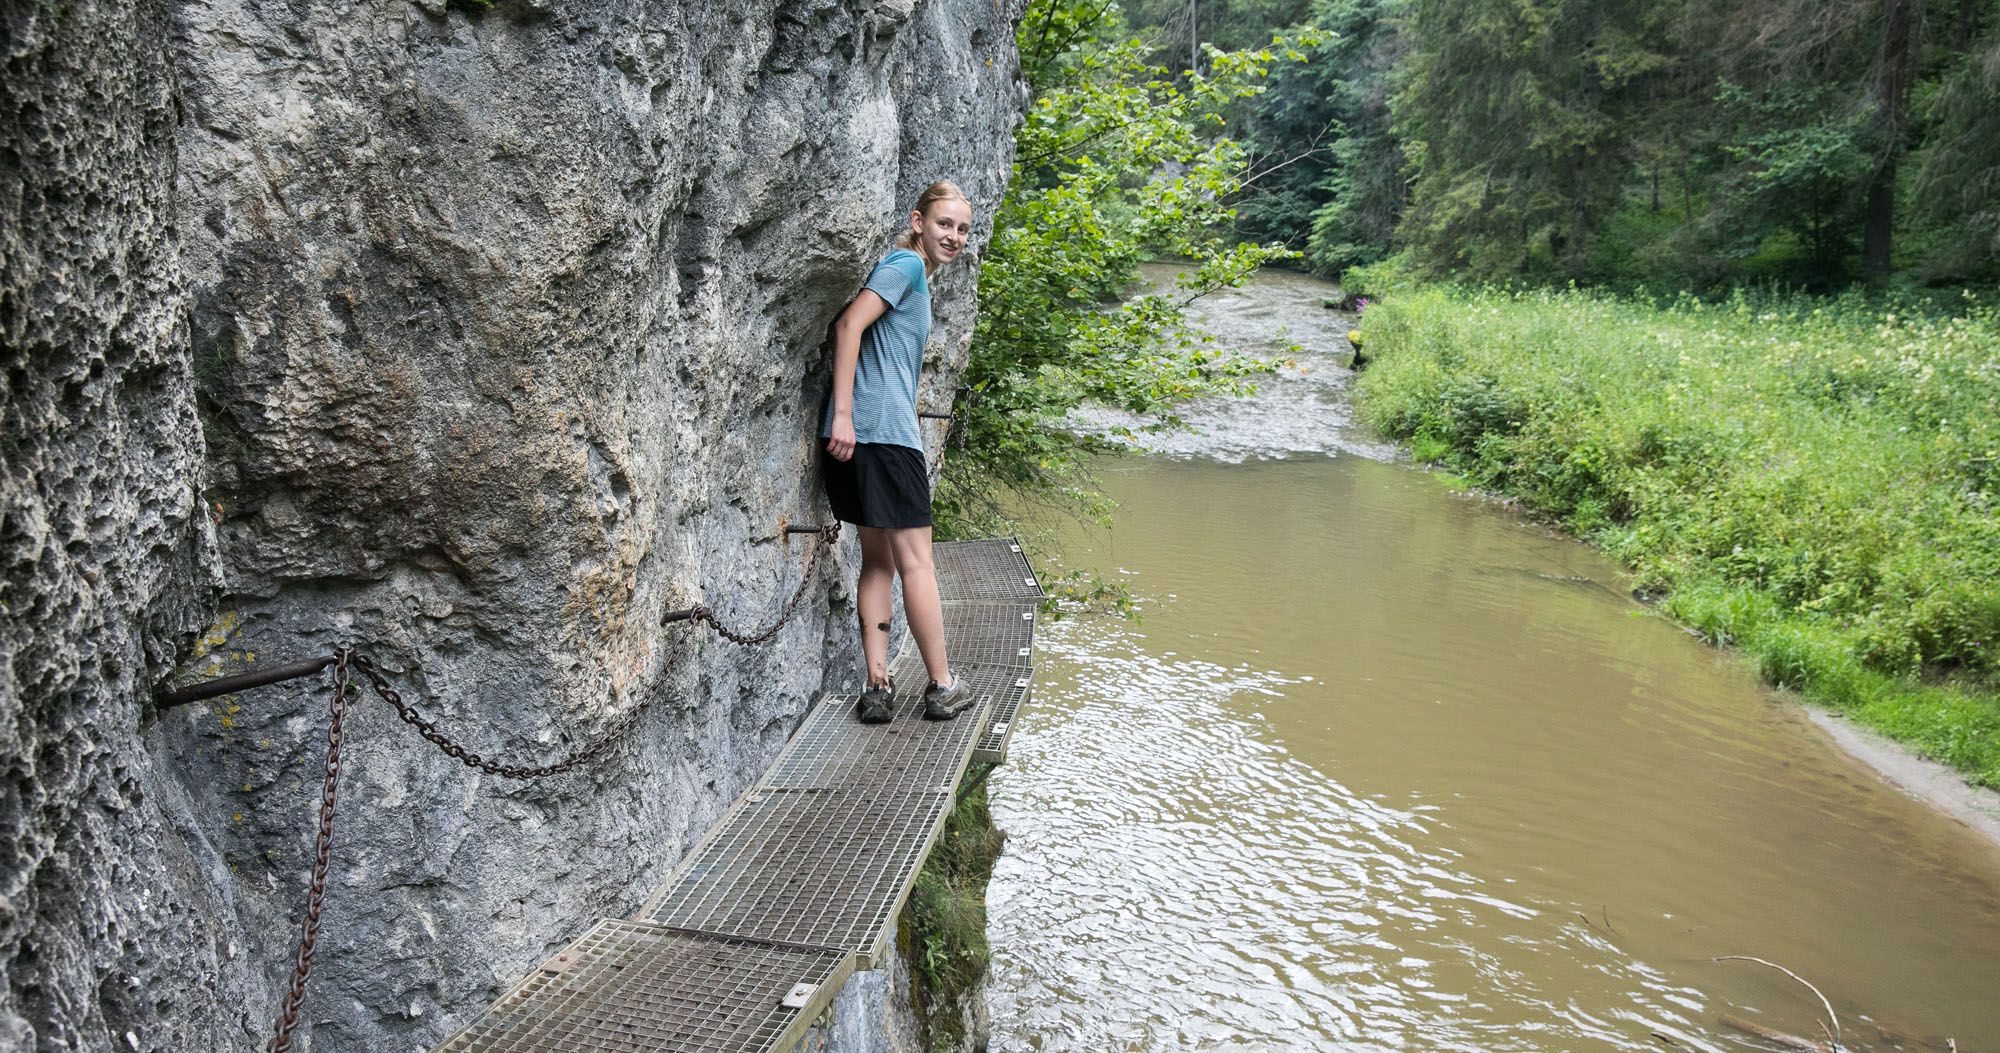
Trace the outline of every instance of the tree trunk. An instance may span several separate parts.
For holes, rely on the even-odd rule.
[[[1952,41],[1952,52],[1961,54],[1969,50],[1977,31],[1979,0],[1960,0]]]
[[[1877,118],[1879,161],[1867,184],[1863,236],[1863,264],[1865,281],[1876,285],[1887,277],[1892,261],[1896,171],[1904,145],[1909,61],[1912,48],[1912,0],[1885,0],[1886,6],[1882,47],[1877,64],[1878,105]]]
[[[1888,276],[1892,260],[1896,163],[1891,157],[1875,170],[1868,187],[1865,207],[1863,256],[1864,278],[1871,285],[1879,285]]]

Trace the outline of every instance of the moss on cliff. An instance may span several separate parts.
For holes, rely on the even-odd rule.
[[[976,1015],[970,1002],[987,972],[991,954],[986,939],[986,889],[1006,836],[992,822],[982,773],[973,777],[979,781],[962,794],[945,829],[920,874],[902,914],[898,930],[901,949],[910,966],[910,1000],[921,1027],[924,1048],[937,1053],[967,1049],[968,1021]],[[983,1036],[977,1036],[979,1048],[983,1048]]]

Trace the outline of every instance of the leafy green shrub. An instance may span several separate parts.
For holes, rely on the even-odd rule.
[[[1003,508],[1039,505],[1097,518],[1107,507],[1084,468],[1089,454],[1115,446],[1071,433],[1067,419],[1080,405],[1095,403],[1125,409],[1154,429],[1176,426],[1178,408],[1196,397],[1245,392],[1268,365],[1209,345],[1186,316],[1187,304],[1212,291],[1241,284],[1265,262],[1297,256],[1280,245],[1237,244],[1230,235],[1230,201],[1243,184],[1247,154],[1223,129],[1231,106],[1261,92],[1271,66],[1305,58],[1287,43],[1229,53],[1208,49],[1203,71],[1178,81],[1149,61],[1147,44],[1128,31],[1116,6],[1085,0],[1031,0],[1017,34],[1033,101],[1016,136],[1016,163],[979,274],[980,311],[955,423],[962,447],[945,460],[934,503],[940,537],[965,537],[1012,530]],[[1174,258],[1188,263],[1174,287],[1128,296],[1146,258]]]

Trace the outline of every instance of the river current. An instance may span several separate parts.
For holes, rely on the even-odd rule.
[[[1122,507],[1112,530],[1063,529],[1060,559],[1127,584],[1143,619],[1082,615],[1044,624],[1033,698],[991,783],[995,818],[1010,835],[989,892],[994,1050],[1715,1050],[1776,1048],[1730,1020],[1818,1040],[1825,1014],[1816,995],[1773,965],[1811,982],[1833,1004],[1847,1049],[2000,1050],[2000,849],[1881,782],[1733,657],[1691,638],[1626,595],[1619,568],[1591,549],[1404,463],[1350,421],[1342,317],[1319,306],[1332,287],[1297,275],[1266,273],[1247,289],[1202,302],[1207,326],[1237,347],[1294,359],[1254,397],[1199,407],[1193,432],[1144,440],[1151,452],[1103,463],[1101,482]]]

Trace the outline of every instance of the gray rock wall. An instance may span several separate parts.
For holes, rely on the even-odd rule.
[[[761,628],[791,593],[804,545],[778,536],[778,520],[823,516],[811,457],[827,366],[820,339],[920,187],[939,177],[965,186],[984,226],[1001,192],[1020,93],[1011,33],[1021,0],[391,3],[343,7],[274,0],[220,0],[120,9],[8,0],[3,206],[36,221],[6,228],[0,323],[7,349],[0,757],[8,775],[0,803],[0,1049],[261,1049],[296,939],[317,801],[327,688],[311,680],[156,713],[143,698],[177,661],[183,680],[357,643],[439,724],[483,754],[535,764],[559,757],[650,697],[659,701],[631,739],[582,772],[526,785],[480,774],[439,754],[370,698],[354,711],[323,935],[300,1049],[425,1048],[597,916],[627,914],[779,747],[819,690],[852,680],[851,540],[809,588],[801,613],[769,648],[740,648],[705,634],[667,671],[661,612],[703,601],[737,624]],[[927,403],[941,406],[964,363],[975,273],[964,263],[940,278]]]
[[[891,944],[885,961],[875,970],[854,974],[816,1027],[800,1045],[800,1053],[940,1053],[927,1047],[922,1038],[922,1026],[909,999],[909,966],[895,943]]]
[[[186,353],[188,284],[177,262],[173,71],[161,46],[171,26],[164,4],[91,6],[45,0],[7,3],[0,17],[0,473],[0,912],[0,1050],[113,1048],[128,1030],[145,1031],[154,1048],[198,1048],[181,1040],[201,1031],[173,1024],[190,973],[215,977],[222,953],[211,927],[227,910],[178,832],[174,761],[138,746],[148,687],[172,665],[174,642],[197,624],[206,602],[200,576],[213,554],[193,485],[202,456]]]

